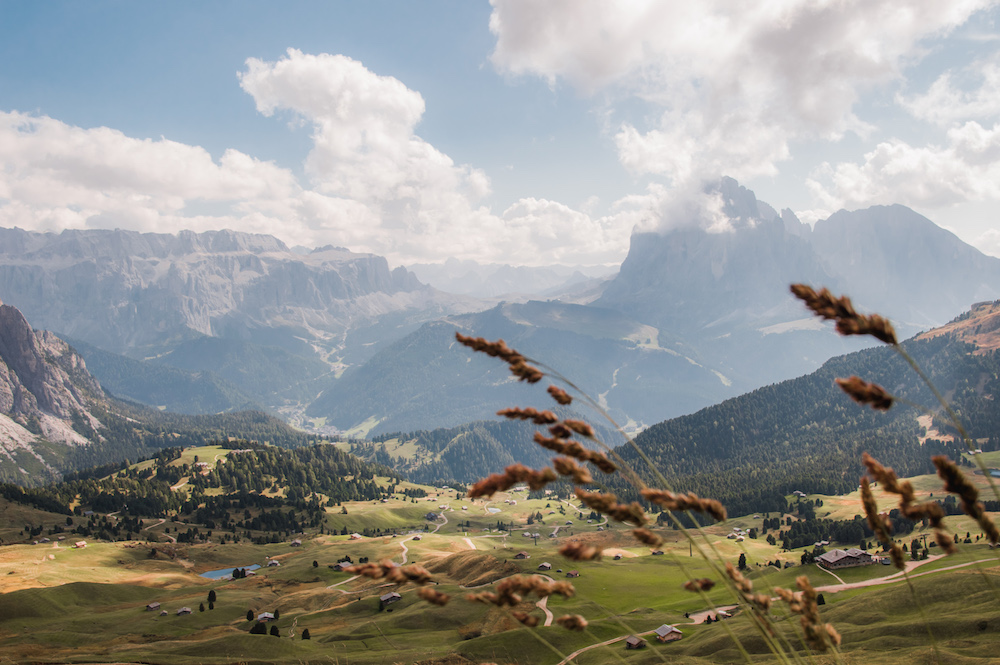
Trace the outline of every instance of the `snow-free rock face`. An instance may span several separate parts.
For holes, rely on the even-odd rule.
[[[86,431],[94,438],[99,438],[100,422],[91,412],[94,403],[104,398],[102,388],[87,371],[84,361],[65,342],[49,332],[33,330],[19,310],[11,305],[0,305],[0,457],[12,461],[19,460],[15,466],[20,467],[19,455],[33,456],[43,471],[54,471],[34,449],[40,441],[69,445],[86,445],[93,442],[80,432]]]
[[[39,234],[16,229],[0,229],[0,298],[19,307],[35,325],[118,352],[146,346],[154,347],[199,335],[249,338],[255,329],[284,329],[286,337],[325,338],[342,333],[360,321],[371,321],[388,312],[420,308],[439,296],[405,270],[390,271],[385,258],[329,247],[304,255],[294,254],[280,241],[270,236],[225,231],[171,235],[99,230]]]

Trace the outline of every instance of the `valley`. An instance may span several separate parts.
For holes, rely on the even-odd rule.
[[[242,532],[239,526],[225,534],[183,512],[160,518],[142,518],[141,539],[106,541],[88,539],[84,547],[73,547],[78,535],[59,540],[52,528],[65,523],[66,516],[31,509],[6,500],[0,504],[0,587],[4,600],[0,625],[0,648],[7,662],[120,662],[185,663],[349,661],[354,662],[475,663],[487,661],[550,664],[565,662],[588,664],[624,658],[629,662],[723,662],[736,659],[729,631],[754,653],[762,648],[743,609],[722,625],[704,622],[704,612],[738,604],[722,584],[702,598],[681,588],[686,579],[717,574],[677,530],[656,528],[664,540],[661,557],[637,543],[627,530],[552,492],[533,497],[517,488],[485,500],[471,500],[455,489],[413,485],[376,477],[377,486],[396,493],[375,501],[345,501],[326,507],[320,523],[265,544],[227,538]],[[853,495],[789,497],[789,511],[776,515],[745,515],[705,528],[695,542],[734,564],[743,554],[754,588],[794,587],[794,577],[804,574],[826,601],[820,611],[845,637],[840,657],[851,663],[862,654],[868,662],[903,662],[928,650],[927,635],[904,628],[912,611],[905,580],[888,566],[876,565],[830,571],[799,561],[812,546],[786,551],[757,535],[771,516],[785,523],[802,521],[794,505],[818,503],[816,517],[851,520],[860,510],[856,491]],[[996,578],[997,553],[974,535],[951,557],[930,556],[907,566],[919,599],[933,600],[934,621],[953,626],[935,647],[949,657],[989,654],[995,613],[983,577]],[[526,599],[513,609],[538,617],[538,628],[522,627],[507,610],[465,600],[465,595],[491,589],[514,574],[537,574],[563,581],[572,569],[575,596]],[[435,607],[417,597],[415,584],[371,580],[334,569],[347,556],[352,562],[383,561],[424,566],[434,581],[431,588],[452,597],[445,607]],[[182,469],[196,459],[212,461],[173,490],[189,499],[205,469],[221,464],[238,449],[204,447],[187,449],[169,464]],[[570,562],[556,551],[567,542],[582,542],[605,552],[600,561]],[[244,579],[206,580],[203,573],[251,566],[260,566]],[[590,622],[580,634],[552,624],[552,618],[577,613]],[[664,623],[678,627],[682,640],[659,645],[650,633]],[[261,611],[273,613],[277,635],[250,635]],[[776,628],[792,640],[795,631],[780,604],[773,611]],[[936,477],[912,478],[922,499],[941,488]],[[648,640],[647,648],[626,653],[622,641],[631,634]],[[172,542],[193,527],[210,534],[204,541]],[[976,530],[967,517],[948,517],[950,531]],[[28,539],[18,530],[22,521],[42,526],[44,531]],[[95,515],[99,523],[125,520],[123,511]],[[262,494],[275,498],[290,494],[289,487],[273,485]],[[869,619],[885,605],[897,608],[873,625]],[[384,605],[378,597],[397,592],[400,599]],[[738,530],[757,536],[738,540],[726,537]],[[879,491],[879,504],[888,508],[893,498]],[[1000,453],[986,453],[988,464],[1000,464]],[[902,541],[921,542],[922,527]],[[895,646],[871,652],[873,640]],[[50,542],[36,542],[43,532]]]

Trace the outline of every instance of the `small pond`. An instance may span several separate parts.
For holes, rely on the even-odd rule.
[[[261,566],[257,564],[253,564],[248,566],[231,566],[227,568],[205,572],[200,574],[201,577],[217,580],[231,577],[233,570],[236,569],[241,568],[247,571],[257,570]]]

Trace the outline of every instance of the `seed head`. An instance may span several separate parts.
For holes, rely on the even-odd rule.
[[[840,378],[834,379],[838,386],[857,403],[864,405],[870,405],[874,410],[887,411],[893,405],[894,399],[886,390],[877,384],[866,382],[856,376],[852,376],[846,379]]]

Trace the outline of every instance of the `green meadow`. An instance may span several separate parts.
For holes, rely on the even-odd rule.
[[[572,662],[585,665],[621,660],[630,663],[708,663],[745,662],[733,639],[737,638],[754,662],[777,662],[744,610],[721,622],[703,623],[703,612],[739,604],[727,586],[721,583],[703,595],[684,590],[683,583],[692,577],[718,580],[724,573],[705,559],[735,564],[743,553],[755,591],[774,596],[776,587],[795,589],[796,578],[804,574],[825,598],[820,613],[842,633],[841,663],[985,662],[993,656],[992,636],[1000,626],[994,609],[1000,599],[1000,552],[981,544],[959,545],[959,554],[923,561],[905,579],[889,566],[875,565],[827,572],[814,565],[798,565],[803,550],[784,552],[762,538],[728,539],[734,527],[760,529],[763,516],[742,516],[708,527],[690,543],[683,533],[667,527],[655,530],[665,541],[661,556],[636,543],[626,525],[587,520],[590,511],[552,495],[530,500],[522,490],[473,501],[449,489],[422,487],[428,496],[410,499],[398,492],[415,486],[403,482],[391,500],[345,502],[327,507],[324,527],[298,536],[302,543],[170,543],[164,529],[191,526],[171,520],[145,520],[156,542],[89,542],[85,548],[72,548],[74,538],[32,546],[22,531],[24,524],[57,524],[66,517],[0,501],[0,533],[8,544],[0,548],[0,652],[3,663],[357,663],[414,663],[452,665],[483,662],[556,665],[578,650]],[[553,618],[576,613],[589,622],[579,633],[550,624],[536,597],[525,598],[515,609],[540,620],[538,628],[523,627],[507,609],[465,599],[468,594],[492,590],[496,582],[515,574],[540,574],[565,581],[576,570],[573,597],[550,596],[545,605]],[[424,565],[434,578],[433,589],[452,597],[445,607],[432,606],[417,596],[417,586],[359,577],[333,569],[340,559],[402,562]],[[787,649],[804,654],[797,618],[776,601],[769,618]],[[605,554],[599,561],[571,562],[560,555],[557,548],[573,540],[595,546]],[[816,497],[824,502],[816,513],[849,520],[860,510],[850,497]],[[255,564],[263,566],[248,578],[209,580],[199,574]],[[260,612],[277,613],[277,636],[249,634]],[[660,645],[649,633],[664,623],[678,626],[685,636],[679,641]],[[181,460],[210,460],[226,451],[204,448],[186,450]],[[645,633],[646,648],[626,651],[623,638]],[[931,493],[930,479],[916,478],[917,491]],[[378,597],[394,591],[401,599],[384,606]],[[782,570],[765,564],[774,560],[796,564]],[[967,518],[948,518],[962,530]],[[928,533],[918,528],[905,542]],[[838,662],[829,654],[813,662]],[[351,538],[364,530],[376,536]]]

